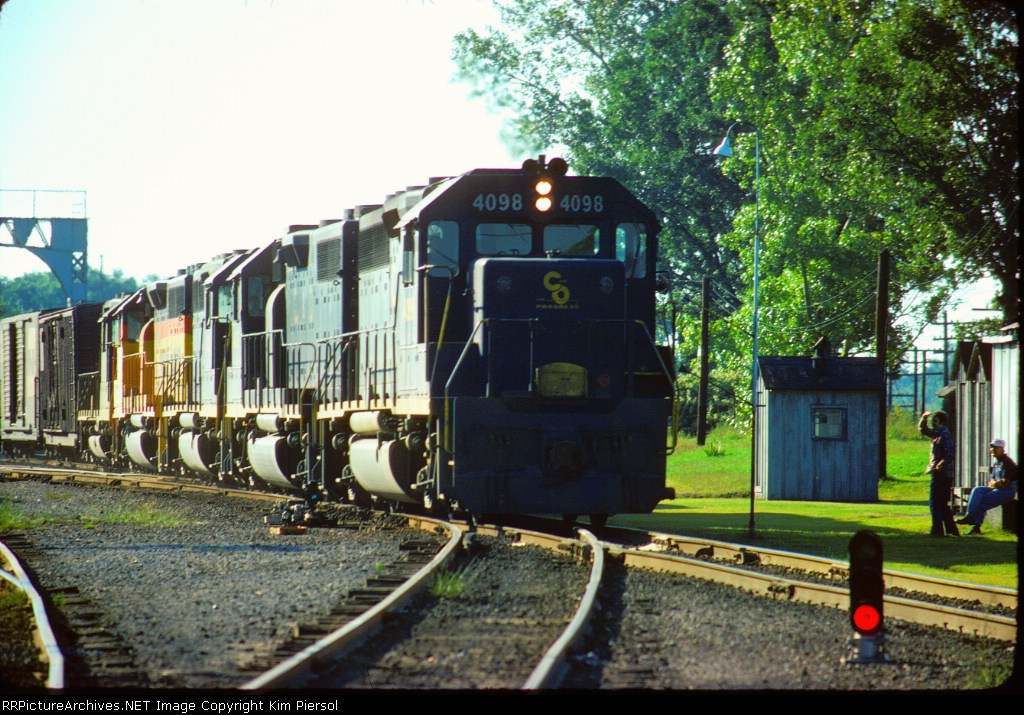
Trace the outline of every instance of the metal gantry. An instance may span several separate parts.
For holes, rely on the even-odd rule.
[[[76,305],[86,301],[87,275],[87,242],[86,195],[84,191],[42,190],[0,190],[0,248],[21,248],[29,251],[46,263],[60,283],[68,299],[68,305]]]

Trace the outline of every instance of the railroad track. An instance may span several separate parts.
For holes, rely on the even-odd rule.
[[[339,687],[420,689],[463,688],[538,689],[556,687],[568,669],[567,660],[584,635],[597,600],[604,564],[604,552],[594,535],[582,531],[578,540],[533,532],[504,532],[500,528],[480,527],[463,536],[464,524],[453,533],[446,550],[456,554],[460,540],[466,538],[468,556],[458,573],[470,581],[460,598],[437,597],[415,600],[415,590],[446,567],[444,551],[414,582],[346,627],[326,636],[277,668],[245,685],[245,689],[293,688],[334,689]],[[589,576],[565,573],[571,561],[561,556],[544,556],[537,547],[552,552],[566,552],[576,560],[590,560]]]
[[[600,532],[610,549],[620,554],[627,565],[679,573],[732,585],[773,598],[783,598],[844,608],[848,607],[849,563],[815,556],[673,534],[620,527],[607,527]],[[1003,588],[886,569],[884,573],[886,614],[913,623],[1014,642],[1017,630],[1018,589]],[[564,528],[551,520],[525,519],[514,522],[535,529],[549,529],[555,533]]]
[[[167,531],[83,525],[75,520],[52,531],[63,532],[54,546],[43,533],[30,540],[34,530],[25,531],[15,549],[46,565],[43,570],[50,610],[69,669],[66,687],[219,687],[233,687],[287,656],[312,636],[365,611],[381,593],[403,583],[425,553],[431,558],[437,549],[437,539],[402,537],[397,518],[372,515],[338,524],[339,529],[314,529],[302,536],[269,537],[257,510],[248,507],[242,527],[210,521],[219,513],[237,509],[189,490],[157,488],[161,501],[196,509],[209,528],[180,527]],[[46,511],[54,507],[66,508],[71,500],[65,486],[71,475],[60,475],[53,484],[34,484],[27,501]],[[111,480],[128,489],[127,497],[149,507],[153,499],[135,479]],[[97,497],[107,490],[87,489],[80,494],[88,500],[101,499],[108,510],[122,498]],[[110,527],[115,539],[95,542],[96,533]],[[149,591],[141,601],[131,593],[139,583]],[[318,554],[341,556],[343,568]],[[82,575],[95,569],[102,570],[82,583]],[[291,631],[281,643],[278,634],[284,629]],[[310,573],[321,586],[307,585]],[[308,595],[287,596],[287,592],[295,590]],[[357,584],[360,573],[372,575]],[[114,584],[105,574],[121,579]],[[375,545],[363,555],[365,544]],[[43,545],[33,551],[33,540]],[[398,554],[389,562],[386,553]],[[279,644],[268,653],[271,642]]]
[[[33,644],[38,648],[40,659],[38,668],[32,668],[23,675],[28,684],[38,676],[49,690],[63,690],[65,681],[64,656],[58,643],[46,609],[44,600],[36,585],[16,554],[6,543],[0,541],[0,577],[12,588],[24,594],[30,603],[32,615],[27,631]],[[13,639],[8,646],[16,646]]]
[[[665,534],[632,532],[620,539],[612,536],[620,530],[608,530],[604,535],[615,543],[570,547],[564,532],[546,535],[508,527],[479,527],[469,541],[498,537],[518,545],[539,545],[560,550],[600,553],[607,549],[616,566],[666,573],[680,573],[725,584],[776,601],[816,604],[842,610],[848,606],[845,563],[790,553]],[[1015,612],[1017,604],[1016,590],[998,589],[889,571],[885,575],[887,590],[915,594],[915,598],[886,593],[886,614],[889,618],[941,628],[956,633],[1015,643],[1016,632]],[[306,662],[290,675],[281,675],[283,664],[277,666],[279,674],[260,673],[242,687],[255,690],[279,687],[308,687],[310,682],[322,684],[330,681],[316,680],[336,654],[355,652],[359,637],[338,635],[335,631],[348,617],[297,628],[290,653],[277,659],[283,662],[306,651]],[[143,489],[152,483],[157,490],[232,492],[219,487],[185,484],[148,475],[56,474],[51,466],[47,471],[55,481],[100,482]],[[403,606],[395,599],[377,609],[379,621],[366,627],[366,633],[377,632],[383,622],[401,617]],[[383,604],[386,592],[396,587],[409,572],[380,574],[391,583],[366,583],[369,591],[376,589],[375,600]],[[572,639],[578,640],[582,627],[571,637],[549,639],[563,641],[559,663],[549,670],[556,674],[566,672],[566,657],[573,652]],[[545,678],[491,687],[557,687],[558,677]],[[639,667],[621,687],[644,687],[645,680],[653,677],[651,670]],[[930,603],[923,598],[952,600],[977,607],[962,608]],[[571,660],[574,671],[586,669],[586,657]],[[432,520],[419,519],[419,528],[438,529]],[[596,593],[598,577],[591,577],[587,591]],[[440,568],[451,567],[452,556],[440,560]],[[419,576],[420,591],[430,576]],[[333,655],[323,641],[335,642]],[[266,495],[259,497],[279,501],[279,496]],[[459,531],[470,529],[462,524]],[[421,557],[426,562],[435,557]]]
[[[637,548],[622,547],[626,564],[691,575],[733,585],[765,596],[844,608],[849,606],[848,563],[800,554],[659,533],[645,533],[643,540],[647,543]],[[886,588],[885,604],[887,616],[918,624],[1012,642],[1017,639],[1017,589],[1006,589],[884,569],[883,576]]]

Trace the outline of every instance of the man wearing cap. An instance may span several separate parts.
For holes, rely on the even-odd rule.
[[[994,507],[1003,505],[1013,500],[1017,491],[1018,468],[1016,464],[1005,452],[1006,442],[1002,439],[995,439],[990,444],[990,453],[995,461],[990,474],[991,478],[987,486],[978,486],[971,491],[965,517],[956,521],[960,524],[969,524],[973,527],[968,534],[980,534],[986,512]]]
[[[947,414],[942,410],[931,413],[926,411],[922,415],[918,425],[921,434],[931,439],[931,457],[926,471],[930,476],[929,504],[931,515],[931,537],[942,537],[944,533],[953,536],[959,536],[950,504],[954,481],[955,445],[947,425]],[[928,426],[929,418],[932,426]]]

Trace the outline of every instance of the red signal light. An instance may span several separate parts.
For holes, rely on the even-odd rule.
[[[883,630],[884,606],[883,548],[881,540],[873,531],[863,530],[852,536],[849,544],[850,562],[849,580],[850,598],[850,622],[855,631],[862,636],[867,637],[874,636]]]
[[[855,609],[852,615],[852,621],[855,629],[863,635],[868,636],[873,635],[879,630],[882,623],[882,618],[877,608],[869,604],[862,604]]]

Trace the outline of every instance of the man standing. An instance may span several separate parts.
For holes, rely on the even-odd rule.
[[[947,425],[946,413],[940,410],[933,413],[924,412],[917,426],[923,435],[931,438],[931,456],[927,471],[931,476],[929,502],[932,522],[930,536],[943,537],[944,533],[954,536],[959,536],[959,531],[954,521],[952,510],[950,505],[954,480],[955,448],[953,440]],[[926,426],[930,415],[932,427]]]
[[[1017,491],[1018,470],[1016,464],[1005,452],[1006,442],[1002,439],[995,439],[990,444],[989,451],[995,462],[991,469],[989,486],[978,486],[972,490],[968,501],[967,512],[964,518],[957,520],[957,524],[969,524],[973,527],[968,534],[980,534],[985,515],[989,509],[1006,504],[1014,499]]]

